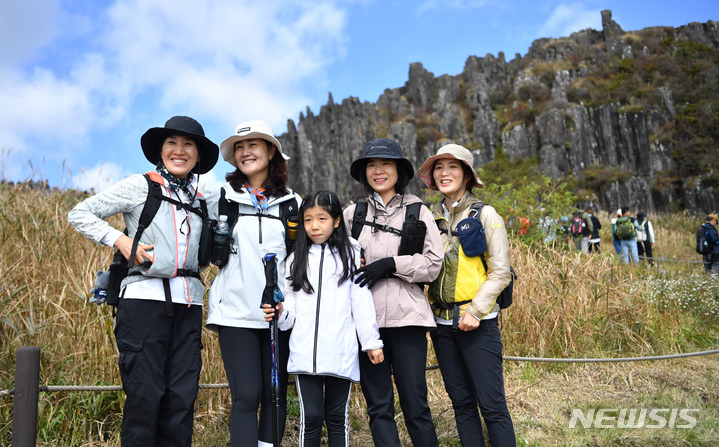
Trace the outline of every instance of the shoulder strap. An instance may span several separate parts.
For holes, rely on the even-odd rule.
[[[480,201],[481,202],[475,202],[475,203],[471,205],[470,210],[468,217],[475,217],[478,219],[480,218],[481,212],[483,208],[486,204]]]
[[[418,220],[420,219],[420,215],[422,204],[421,202],[416,202],[407,206],[406,210],[405,219],[405,220],[416,219],[414,220]]]
[[[297,222],[298,210],[298,205],[296,197],[293,195],[292,200],[286,200],[280,204],[280,210],[279,217],[283,224],[285,232],[285,243],[288,255],[292,250],[295,241],[290,234],[288,221],[294,216]]]
[[[160,184],[152,178],[152,173],[148,173],[143,175],[148,184],[148,194],[139,219],[137,230],[134,237],[131,252],[128,261],[128,269],[133,267],[139,241],[146,228],[150,225],[160,207],[164,196]]]
[[[220,195],[220,199],[218,203],[218,215],[226,215],[228,224],[230,228],[230,234],[232,234],[234,227],[237,222],[239,214],[239,208],[237,202],[231,202],[226,199],[225,189],[221,187]]]
[[[290,200],[286,200],[280,204],[280,211],[279,216],[287,230],[287,222],[291,216],[298,216],[298,206],[297,201],[295,196]]]
[[[368,203],[365,201],[358,201],[355,207],[353,218],[353,223],[351,233],[352,238],[357,240],[364,226],[366,218],[368,207]]]

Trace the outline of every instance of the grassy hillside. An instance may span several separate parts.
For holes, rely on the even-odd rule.
[[[619,266],[606,227],[602,230],[603,254],[584,257],[563,246],[552,248],[513,244],[511,258],[520,278],[515,287],[515,304],[502,315],[505,355],[547,357],[618,357],[668,354],[717,348],[719,329],[717,306],[719,283],[701,274],[702,265],[664,262],[652,269]],[[66,212],[84,196],[79,193],[29,190],[1,185],[0,196],[0,390],[14,388],[14,354],[20,346],[34,345],[42,348],[41,379],[42,385],[96,385],[119,384],[110,310],[87,303],[87,291],[92,285],[96,271],[110,264],[111,251],[87,241],[67,225]],[[719,355],[658,362],[597,364],[555,364],[506,361],[505,366],[507,397],[520,445],[581,445],[604,446],[629,445],[714,445],[719,435]],[[117,446],[123,398],[122,392],[41,393],[38,445],[88,446],[97,445]],[[696,409],[697,426],[692,429],[672,428],[569,428],[571,411],[603,408]],[[228,446],[229,390],[200,391],[196,407],[194,446]],[[699,221],[684,214],[654,218],[658,241],[654,249],[658,257],[685,260],[699,260],[693,249],[693,235]],[[442,446],[459,445],[451,407],[438,370],[427,372],[431,407]],[[205,330],[201,383],[226,383],[216,335]],[[356,386],[351,403],[352,445],[372,444],[361,393]],[[11,436],[12,397],[0,397],[0,445],[9,445]],[[293,387],[285,445],[296,445],[299,416]],[[432,352],[427,364],[437,363]],[[404,444],[410,444],[403,427]],[[204,272],[209,281],[215,272]]]

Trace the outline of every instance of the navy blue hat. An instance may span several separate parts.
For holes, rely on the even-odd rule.
[[[192,138],[197,145],[200,156],[197,168],[200,174],[204,174],[210,171],[217,162],[219,153],[219,147],[206,137],[203,129],[199,122],[190,117],[182,116],[174,116],[167,121],[164,127],[157,127],[149,129],[141,138],[141,145],[144,153],[148,161],[154,165],[158,164],[161,158],[161,148],[167,136],[175,134]]]
[[[370,140],[364,147],[363,157],[353,161],[350,169],[351,175],[356,181],[360,181],[361,175],[370,159],[376,158],[396,160],[398,169],[403,169],[410,180],[414,175],[414,169],[410,161],[403,157],[403,152],[401,147],[395,140],[384,138]]]

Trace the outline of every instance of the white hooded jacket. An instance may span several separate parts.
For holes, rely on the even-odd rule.
[[[342,272],[342,262],[337,251],[324,244],[313,244],[310,248],[308,260],[309,278],[315,293],[308,294],[301,290],[295,292],[288,286],[282,313],[278,322],[281,330],[293,328],[290,338],[290,352],[287,370],[292,374],[330,375],[358,382],[360,377],[359,356],[358,347],[358,337],[364,351],[382,348],[372,295],[368,288],[358,286],[351,278],[343,283],[337,284]],[[360,247],[352,238],[356,267],[360,266]],[[287,262],[286,277],[295,255],[291,255]]]

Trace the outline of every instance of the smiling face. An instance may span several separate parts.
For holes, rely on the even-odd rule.
[[[329,239],[335,228],[339,226],[341,220],[339,216],[334,220],[326,210],[320,206],[315,205],[313,207],[305,209],[303,215],[304,229],[311,241],[316,244],[321,244],[325,242]]]
[[[179,179],[186,179],[188,175],[198,162],[199,158],[199,154],[196,142],[192,139],[179,135],[171,135],[166,137],[161,149],[161,158],[168,171],[174,176]]]
[[[433,179],[439,191],[446,197],[454,201],[460,200],[466,188],[467,183],[470,179],[465,179],[464,172],[461,162],[455,159],[439,159],[435,164],[433,171]]]
[[[385,203],[396,194],[395,186],[398,180],[397,164],[395,160],[380,158],[371,158],[367,164],[365,170],[367,182],[371,188],[381,196]]]
[[[234,154],[235,161],[239,169],[247,178],[252,186],[256,188],[260,188],[270,173],[268,168],[270,159],[275,155],[275,148],[273,144],[271,150],[266,140],[260,139],[248,139],[237,141],[234,146],[235,151]]]

